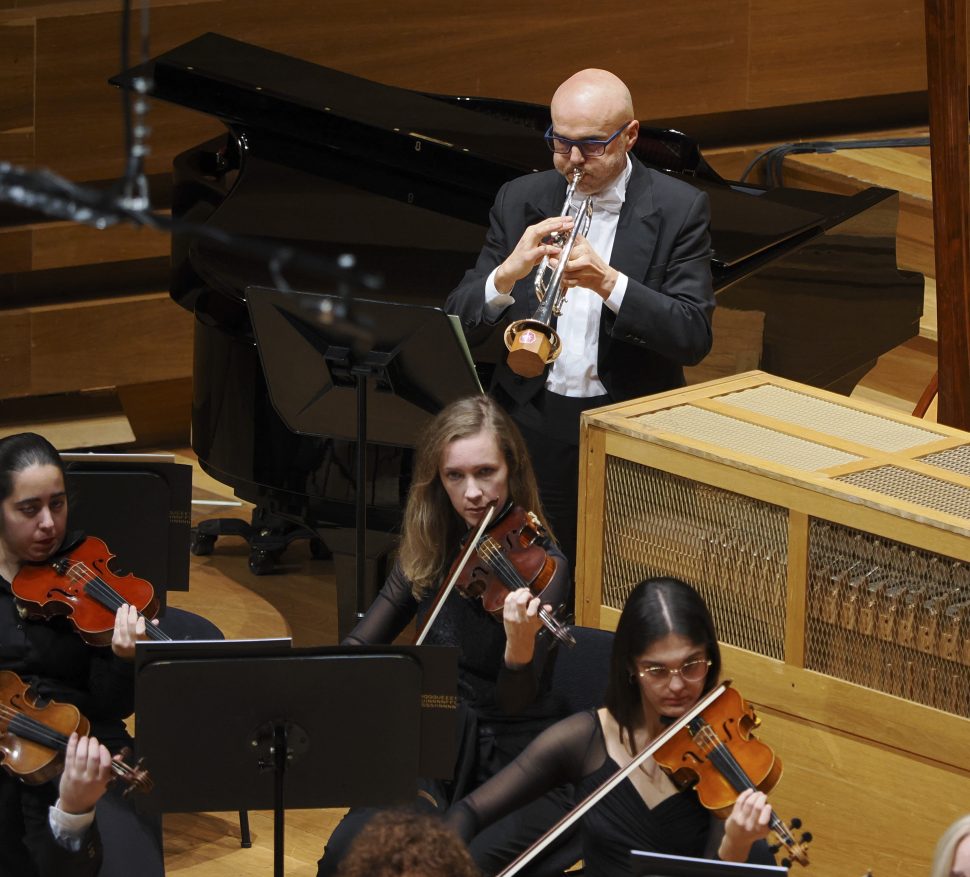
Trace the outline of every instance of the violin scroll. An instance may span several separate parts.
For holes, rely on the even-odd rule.
[[[144,758],[139,758],[133,766],[128,763],[132,753],[129,747],[124,747],[112,761],[112,768],[117,778],[125,784],[123,796],[127,797],[132,790],[145,794],[151,791],[154,785],[148,770],[143,767]]]
[[[791,858],[785,857],[780,860],[783,867],[790,868],[793,861],[805,867],[809,864],[807,852],[807,847],[813,838],[810,832],[803,832],[796,842],[793,832],[801,828],[801,820],[794,816],[784,827],[789,840],[787,843],[780,839],[768,848],[775,856],[784,846]]]

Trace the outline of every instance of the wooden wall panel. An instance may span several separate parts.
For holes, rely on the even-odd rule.
[[[112,262],[117,262],[166,257],[170,251],[170,240],[166,234],[147,228],[124,225],[113,226],[103,230],[66,221],[53,222],[0,228],[0,270],[4,273],[16,273]]]
[[[15,228],[11,229],[0,229],[0,265],[4,272],[21,272],[31,270],[32,265],[31,254],[31,233],[28,229]]]
[[[117,73],[120,67],[117,47],[121,13],[96,13],[40,19],[37,24],[36,163],[78,180],[110,179],[122,174],[122,130],[120,92],[106,83],[109,77]],[[147,162],[148,172],[170,171],[172,156],[183,148],[217,134],[223,127],[207,118],[154,101],[149,116],[151,154]],[[160,53],[206,30],[219,29],[220,3],[199,2],[185,5],[152,7],[152,53]]]
[[[571,8],[551,17],[544,9],[531,14],[509,0],[458,5],[445,0],[355,3],[351,0],[337,0],[329,5],[327,17],[305,15],[305,0],[284,0],[274,6],[272,17],[259,8],[240,9],[225,21],[225,34],[356,74],[403,87],[547,102],[564,75],[586,66],[608,66],[627,80],[642,106],[638,113],[657,116],[679,112],[685,102],[701,111],[742,102],[745,94],[748,0],[693,0],[690,14],[685,16],[682,5],[664,1],[646,6],[636,0],[612,0],[595,6]],[[303,26],[297,31],[291,24],[303,16]]]
[[[77,390],[186,378],[192,374],[192,315],[180,308],[164,292],[118,300],[92,301],[77,305],[41,307],[31,310],[31,338],[33,350],[31,369],[31,393],[37,395],[69,392]]]
[[[4,311],[0,320],[0,399],[29,392],[30,382],[30,315],[25,309],[16,311]]]
[[[836,0],[815,0],[809,3],[781,3],[776,0],[751,0],[750,61],[748,107],[766,107],[813,101],[920,90],[926,87],[922,0],[856,0],[849,4]]]
[[[34,30],[32,22],[0,25],[0,131],[6,131],[27,128],[33,125]]]
[[[0,158],[13,164],[23,166],[32,166],[34,162],[34,134],[32,128],[30,130],[14,131],[0,131]]]
[[[103,230],[67,222],[57,222],[35,227],[33,231],[32,268],[36,270],[164,257],[170,253],[170,241],[168,235],[148,228],[120,225]]]

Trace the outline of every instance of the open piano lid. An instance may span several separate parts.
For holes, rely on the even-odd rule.
[[[524,173],[551,168],[551,156],[540,135],[548,121],[548,108],[514,101],[488,101],[500,115],[463,107],[461,97],[441,98],[378,83],[209,32],[111,80],[115,84],[127,87],[136,75],[151,76],[151,96],[217,117],[230,127],[259,128],[327,150],[353,153],[357,160],[420,174],[423,167],[428,174],[491,200],[501,184]],[[823,230],[831,220],[823,213],[774,201],[760,189],[687,174],[675,174],[708,192],[710,199],[713,270],[732,273],[747,261],[787,243],[794,243]],[[639,144],[634,150],[649,162],[656,150],[641,149]],[[415,162],[415,152],[424,153],[424,161]],[[485,101],[476,99],[468,104],[480,107]]]

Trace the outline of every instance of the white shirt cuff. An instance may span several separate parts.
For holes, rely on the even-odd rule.
[[[627,289],[628,281],[628,277],[621,272],[618,272],[618,277],[615,285],[609,296],[605,301],[605,305],[616,315],[619,311]]]
[[[495,324],[499,320],[503,312],[515,302],[513,296],[499,292],[494,284],[494,278],[497,271],[497,267],[489,274],[485,284],[485,296],[484,313],[487,322]]]
[[[49,824],[54,837],[59,845],[73,852],[80,850],[83,837],[93,823],[95,816],[94,810],[79,814],[71,814],[59,809],[59,798],[57,803],[49,808]]]

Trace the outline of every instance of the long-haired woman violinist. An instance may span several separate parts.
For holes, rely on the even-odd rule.
[[[481,829],[562,783],[575,783],[577,799],[586,798],[660,734],[666,722],[682,717],[718,683],[720,654],[712,620],[703,600],[690,586],[676,579],[655,578],[637,584],[627,600],[616,631],[604,708],[572,715],[545,731],[509,766],[448,811],[447,820],[465,839],[473,839]],[[602,877],[630,874],[629,850],[638,849],[686,856],[773,862],[763,838],[767,836],[771,811],[762,792],[742,792],[726,822],[715,819],[701,804],[693,790],[679,790],[651,758],[581,818],[582,850],[587,872]]]
[[[27,617],[11,592],[11,583],[24,564],[41,562],[66,549],[83,536],[66,534],[68,504],[63,465],[57,451],[46,439],[30,432],[0,438],[0,670],[14,671],[43,701],[52,700],[75,705],[91,722],[92,733],[113,751],[131,743],[122,722],[133,710],[133,672],[131,662],[135,641],[144,635],[144,621],[127,605],[117,611],[110,649],[89,647],[63,617],[37,621]],[[0,771],[0,874],[35,875],[39,858],[37,842],[46,832],[48,808],[57,798],[56,781],[30,787]],[[139,873],[153,873],[147,862]]]
[[[432,421],[418,443],[412,482],[405,509],[402,538],[395,565],[378,597],[345,642],[351,644],[390,644],[414,618],[421,629],[463,540],[472,528],[477,528],[490,505],[501,509],[509,502],[543,517],[531,464],[520,434],[504,412],[488,396],[475,396],[450,404]],[[510,762],[530,740],[556,718],[550,690],[552,638],[537,619],[541,601],[525,589],[507,594],[500,623],[477,599],[467,599],[456,592],[447,597],[424,642],[459,647],[460,753],[453,783],[423,782],[422,799],[442,810]],[[542,800],[521,820],[483,834],[470,848],[478,866],[492,871],[511,859],[567,809],[572,799],[556,792]],[[320,862],[319,876],[332,874],[351,839],[373,813],[356,809],[337,827]],[[542,605],[554,608],[569,599],[570,583],[566,560],[549,536],[538,538],[557,565],[555,573],[543,592]]]

